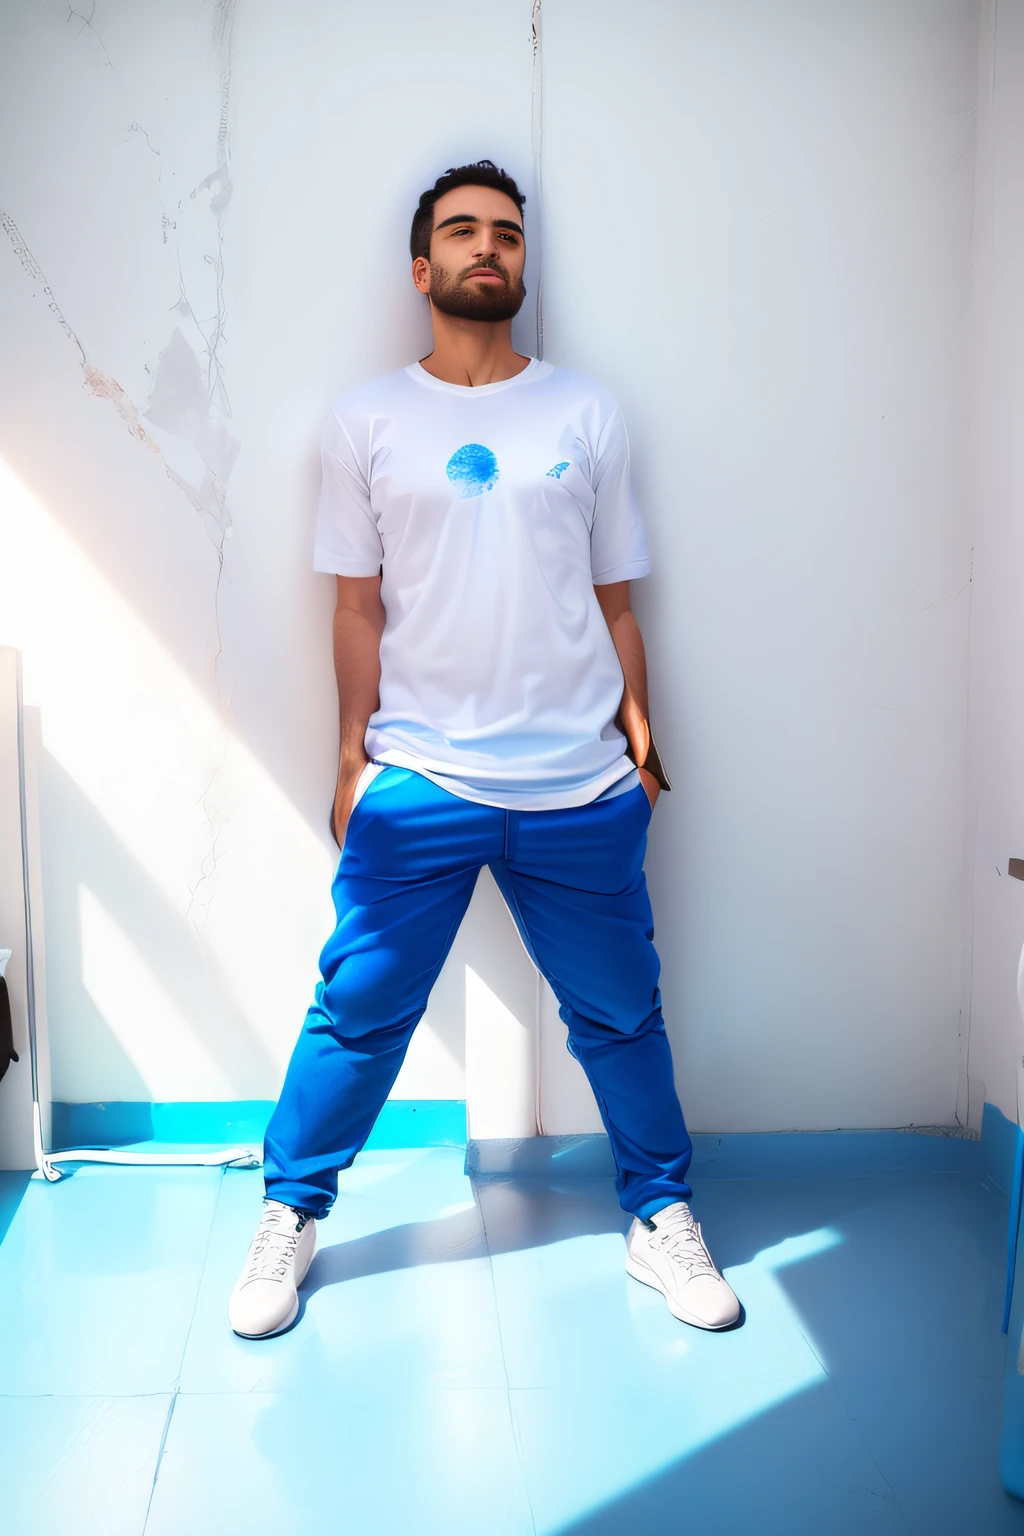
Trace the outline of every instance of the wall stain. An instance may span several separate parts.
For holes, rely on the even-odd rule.
[[[160,448],[144,429],[139,418],[139,411],[127,394],[115,379],[90,361],[77,334],[66,319],[41,268],[24,240],[14,219],[5,210],[0,210],[0,226],[8,236],[15,254],[28,276],[41,287],[48,308],[67,338],[77,350],[84,377],[84,387],[94,396],[111,401],[131,435],[135,437],[151,451],[162,457]]]

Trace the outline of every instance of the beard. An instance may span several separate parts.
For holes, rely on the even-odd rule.
[[[438,310],[450,316],[467,320],[496,322],[510,320],[518,313],[524,301],[526,292],[521,276],[514,279],[500,266],[486,262],[479,262],[452,276],[441,268],[431,265],[429,298]],[[482,268],[493,270],[505,279],[502,287],[488,284],[475,292],[463,284],[464,274]]]

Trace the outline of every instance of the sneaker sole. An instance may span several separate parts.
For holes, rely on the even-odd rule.
[[[310,1268],[316,1249],[314,1245],[300,1274],[297,1271],[295,1300],[286,1319],[274,1328],[258,1333],[250,1333],[244,1332],[232,1326],[232,1331],[236,1336],[249,1339],[260,1339],[272,1337],[285,1331],[293,1324],[299,1309],[299,1300],[297,1292]]]
[[[658,1291],[665,1298],[669,1311],[679,1320],[707,1331],[720,1331],[732,1327],[739,1320],[740,1312],[736,1317],[719,1324],[710,1324],[691,1314],[674,1302],[667,1292],[654,1271],[640,1261],[627,1256],[625,1267],[628,1274],[638,1281]]]
[[[286,1319],[276,1327],[259,1333],[251,1333],[232,1327],[232,1331],[237,1337],[256,1340],[272,1337],[287,1330],[293,1324],[299,1309],[298,1295]]]

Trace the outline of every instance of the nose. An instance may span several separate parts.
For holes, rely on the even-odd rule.
[[[498,253],[499,248],[494,230],[484,225],[480,230],[475,256],[479,258],[494,258]]]

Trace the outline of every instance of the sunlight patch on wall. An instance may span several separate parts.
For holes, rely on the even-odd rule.
[[[174,1006],[158,978],[152,973],[121,927],[91,891],[80,890],[82,982],[100,1014],[140,1074],[154,1101],[203,1097],[226,1099],[232,1097],[230,1082],[203,1047],[187,1021]]]
[[[530,1013],[520,1018],[471,966],[466,964],[466,1090],[470,1136],[477,1139],[532,1136],[537,1132],[535,1093],[536,1020]]]
[[[283,1069],[316,975],[316,955],[330,925],[331,854],[244,743],[231,731],[181,667],[27,487],[0,460],[0,640],[23,651],[26,703],[40,708],[44,746],[90,801],[116,841],[193,935],[247,1022]],[[172,1012],[162,1014],[169,1037],[166,1054],[149,1060],[146,1077],[156,1099],[274,1095],[276,1082],[254,1083],[240,1061],[238,1083],[205,1065],[198,1078],[175,1063],[207,1059],[191,1037],[190,1020]],[[73,963],[78,936],[50,930],[47,940],[51,966]],[[132,1033],[143,1026],[119,1009],[122,1044],[133,1062],[147,1049]],[[93,985],[100,985],[95,956],[91,958]],[[109,919],[121,921],[115,900]]]

